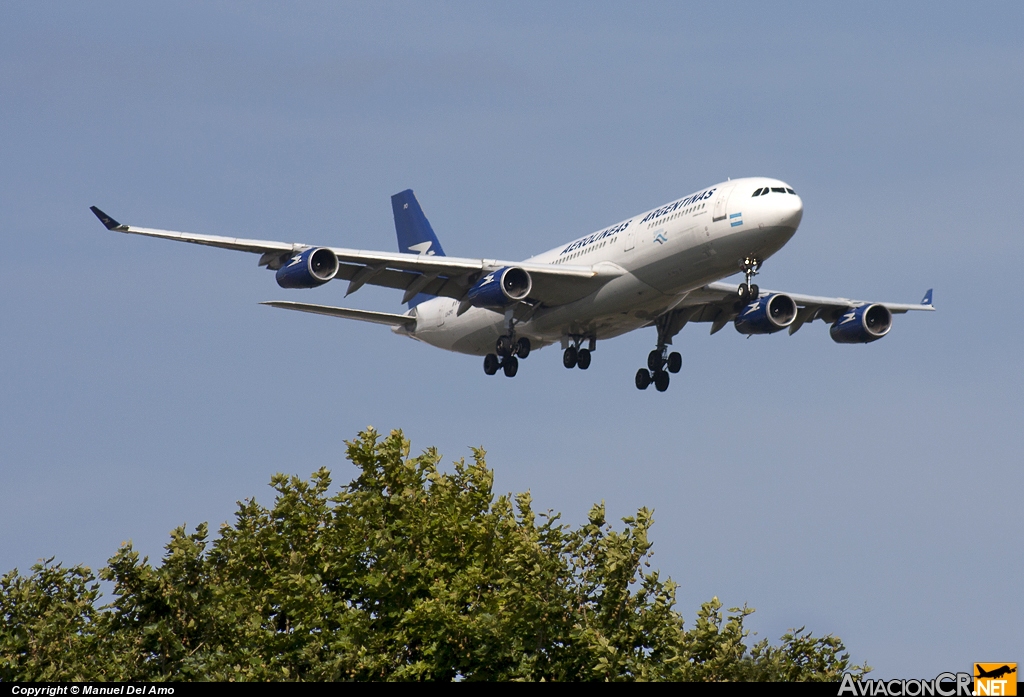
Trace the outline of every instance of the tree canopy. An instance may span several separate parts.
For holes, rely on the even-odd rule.
[[[776,645],[763,640],[748,647],[744,620],[753,610],[746,607],[724,610],[717,598],[703,604],[689,628],[675,608],[675,583],[650,568],[652,512],[643,507],[618,528],[606,522],[604,504],[592,507],[586,523],[576,528],[563,524],[557,514],[534,512],[529,494],[495,496],[482,449],[444,473],[434,448],[414,458],[400,431],[383,438],[370,428],[348,444],[347,458],[358,467],[359,476],[332,496],[330,471],[321,468],[307,480],[278,474],[270,480],[277,497],[269,509],[251,499],[240,503],[233,524],[225,524],[211,542],[207,525],[173,530],[161,563],[156,567],[125,543],[97,575],[85,567],[42,561],[26,577],[15,569],[0,578],[0,680],[830,680],[839,680],[845,670],[860,676],[870,668],[851,665],[843,643],[833,636],[816,637],[800,628],[784,635]],[[113,600],[102,606],[99,579],[111,582]]]

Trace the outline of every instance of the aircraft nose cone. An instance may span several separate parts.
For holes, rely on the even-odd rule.
[[[778,207],[777,212],[779,216],[779,225],[796,229],[802,218],[803,208],[802,201],[798,195],[789,194],[784,197],[780,198],[777,203]]]

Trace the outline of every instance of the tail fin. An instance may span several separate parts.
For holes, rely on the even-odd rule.
[[[922,305],[929,306],[933,305],[933,289],[929,289],[926,293],[924,297],[921,302]]]
[[[446,256],[429,222],[425,216],[412,190],[408,189],[391,197],[399,250],[400,252],[427,255]],[[407,304],[411,308],[434,296],[421,293],[412,298]]]

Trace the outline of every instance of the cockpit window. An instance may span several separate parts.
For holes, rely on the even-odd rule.
[[[763,191],[763,189],[759,187],[752,195],[752,197],[756,197],[761,195]]]
[[[789,194],[791,194],[795,195],[796,193],[793,189],[789,188],[786,188],[786,192]]]
[[[786,193],[786,192],[785,188],[781,187],[772,187],[771,190],[772,192],[781,193]]]

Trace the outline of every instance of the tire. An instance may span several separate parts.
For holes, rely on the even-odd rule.
[[[527,358],[531,350],[531,343],[529,339],[525,337],[521,337],[516,344],[516,350],[515,352],[518,357],[523,359]]]
[[[759,286],[755,284],[750,285],[750,301],[756,300],[759,296]]]
[[[575,347],[570,346],[563,352],[563,364],[565,368],[570,369],[574,368],[577,364],[578,355]]]
[[[678,352],[674,352],[668,355],[667,368],[669,373],[677,373],[680,371],[682,364],[682,357]]]
[[[499,356],[503,358],[511,356],[512,350],[512,343],[510,337],[504,335],[497,338],[495,352]]]
[[[670,380],[669,373],[665,371],[661,370],[654,374],[654,384],[658,392],[665,392],[668,388]]]
[[[648,356],[647,363],[648,369],[653,373],[659,371],[663,367],[664,361],[662,351],[656,349],[651,351]]]
[[[484,361],[484,372],[488,375],[495,375],[500,366],[500,362],[498,358],[495,354],[486,354]]]
[[[591,352],[587,349],[580,349],[578,352],[577,363],[577,367],[582,370],[588,369],[591,363]]]
[[[518,360],[515,356],[510,356],[505,358],[502,364],[503,371],[506,377],[513,377],[517,374],[518,368]]]
[[[747,284],[743,283],[738,286],[737,293],[741,301],[744,305],[748,303],[750,299],[750,290]]]
[[[651,379],[651,374],[646,369],[640,368],[637,372],[635,379],[636,387],[641,390],[645,390],[650,385]]]

